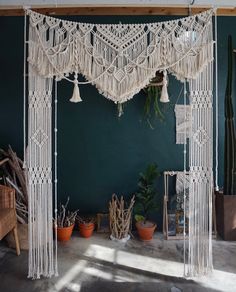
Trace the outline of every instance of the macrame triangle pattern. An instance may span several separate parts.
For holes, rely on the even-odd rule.
[[[28,81],[29,102],[28,119],[28,158],[27,165],[29,177],[29,277],[38,279],[41,275],[49,277],[57,273],[57,257],[53,250],[52,221],[52,138],[51,132],[52,116],[51,104],[52,94],[52,82],[53,78],[57,81],[65,79],[73,83],[78,74],[82,74],[87,81],[75,83],[72,101],[80,101],[79,85],[92,83],[107,98],[120,105],[131,98],[143,88],[148,85],[150,79],[154,77],[157,71],[167,71],[181,81],[188,80],[190,89],[191,129],[189,152],[190,193],[189,204],[189,244],[188,275],[193,276],[208,273],[212,268],[211,231],[212,154],[212,74],[213,51],[212,20],[213,10],[209,10],[200,14],[176,20],[156,23],[132,24],[99,24],[83,23],[67,21],[47,16],[28,10],[29,20],[28,59],[29,72]],[[163,99],[167,102],[168,96],[167,91],[163,93]]]

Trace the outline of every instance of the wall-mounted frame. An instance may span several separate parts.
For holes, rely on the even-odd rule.
[[[185,231],[187,235],[188,233],[188,218],[184,218],[184,212],[182,211],[176,211],[176,234],[179,235],[183,235],[184,231],[184,223],[185,225]]]
[[[168,209],[168,205],[170,200],[169,187],[169,178],[172,177],[176,176],[179,171],[165,171],[164,174],[164,185],[163,208],[163,229],[164,239],[169,240],[184,239],[184,231],[183,233],[184,226],[182,218],[184,217],[184,216],[183,212],[177,210],[177,211],[170,213]],[[216,221],[215,200],[215,195],[213,191],[212,198],[212,215],[213,237],[216,238],[217,234],[216,225]],[[185,231],[187,237],[188,229],[188,218],[185,217]],[[175,227],[174,224],[174,216],[175,218]],[[190,173],[186,172],[187,176]],[[191,196],[191,194],[188,195]]]
[[[100,233],[108,233],[110,231],[109,224],[109,214],[107,213],[98,213],[97,216],[97,232]]]

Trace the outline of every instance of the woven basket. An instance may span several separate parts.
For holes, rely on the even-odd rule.
[[[18,235],[20,247],[21,250],[27,250],[29,249],[28,242],[28,224],[19,224],[18,222],[17,227]],[[16,248],[15,241],[13,234],[13,232],[11,232],[6,236],[6,240],[7,242],[9,247],[14,249]]]

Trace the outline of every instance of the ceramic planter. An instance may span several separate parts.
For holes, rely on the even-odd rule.
[[[216,211],[217,231],[220,236],[225,240],[230,241],[236,241],[236,195],[225,195],[221,192],[217,192],[219,193],[216,193]]]
[[[80,235],[83,237],[87,238],[91,237],[91,236],[93,233],[95,225],[94,223],[79,223],[79,227]]]
[[[149,241],[152,240],[154,231],[155,231],[156,227],[157,227],[155,223],[148,221],[145,224],[142,220],[141,222],[136,222],[136,226],[138,234],[141,240],[145,241]]]
[[[57,237],[58,241],[60,241],[65,242],[70,240],[73,230],[74,226],[74,224],[68,227],[57,227]]]

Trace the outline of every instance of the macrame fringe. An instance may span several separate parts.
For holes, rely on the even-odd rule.
[[[34,70],[30,64],[29,67],[28,88],[29,92],[28,125],[28,147],[27,155],[29,202],[29,262],[28,277],[34,279],[38,279],[42,276],[47,277],[55,276],[53,230],[52,187],[52,108],[51,104],[52,100],[52,79],[40,77]]]
[[[78,85],[78,81],[74,83],[74,87],[73,94],[70,100],[70,102],[77,103],[82,101],[81,96],[80,98],[80,93]]]
[[[157,71],[167,70],[182,81],[189,80],[191,113],[190,140],[190,187],[189,216],[189,243],[188,266],[189,276],[195,276],[207,273],[212,270],[212,247],[211,243],[212,211],[211,195],[212,191],[212,80],[213,72],[212,68],[213,52],[212,19],[213,10],[209,10],[197,15],[168,22],[145,24],[136,24],[98,25],[65,21],[27,10],[30,19],[28,49],[29,74],[28,83],[29,99],[28,122],[28,159],[27,163],[29,179],[29,277],[38,278],[42,275],[48,277],[57,274],[54,251],[52,217],[52,128],[51,124],[52,118],[51,107],[52,81],[54,77],[57,81],[64,79],[74,82],[69,78],[70,74],[82,73],[88,81],[82,82],[75,81],[72,102],[77,102],[81,101],[78,84],[94,84],[104,96],[120,104],[130,99],[149,83],[150,79],[154,77]],[[165,102],[169,100],[167,89],[167,84],[163,84],[162,98]],[[180,134],[180,141],[184,140]]]
[[[160,100],[160,102],[164,103],[168,103],[170,101],[169,98],[169,97],[167,89],[167,82],[168,84],[167,78],[167,74],[166,70],[164,70],[163,75],[163,81],[162,81],[163,83],[161,95]]]
[[[209,274],[213,271],[212,252],[212,197],[213,175],[212,166],[213,168],[213,147],[212,143],[213,131],[213,115],[212,111],[213,81],[213,61],[205,69],[202,73],[200,73],[198,78],[190,81],[189,86],[190,94],[191,116],[191,127],[189,151],[190,163],[189,218],[189,238],[188,273],[190,277]]]
[[[180,20],[158,23],[138,25],[97,25],[64,21],[43,15],[29,10],[31,29],[29,44],[29,54],[28,59],[40,76],[49,77],[56,76],[60,79],[68,79],[67,75],[77,71],[83,74],[88,81],[79,83],[92,83],[106,97],[116,102],[124,102],[130,99],[149,83],[150,79],[154,77],[157,70],[167,69],[180,80],[195,78],[213,58],[212,21],[212,9],[201,14]],[[183,38],[186,32],[192,32],[194,38],[192,42]],[[121,51],[117,51],[117,46],[121,47],[124,42],[124,47]],[[163,94],[168,92],[164,85]],[[46,22],[48,29],[44,30]]]

